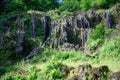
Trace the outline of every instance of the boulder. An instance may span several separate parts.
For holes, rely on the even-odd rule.
[[[120,80],[120,71],[112,73],[111,78],[113,80]]]

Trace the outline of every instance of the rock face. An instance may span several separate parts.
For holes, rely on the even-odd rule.
[[[65,78],[65,80],[107,80],[112,78],[114,80],[119,80],[119,72],[115,73],[114,72],[111,76],[111,78],[108,77],[110,76],[109,73],[110,72],[108,67],[104,65],[99,67],[93,68],[95,67],[93,67],[89,64],[82,64],[84,65],[80,65],[77,67],[71,67],[71,68],[66,65],[64,65],[58,69],[61,71]]]
[[[25,45],[28,39],[28,38],[32,38],[37,39],[37,37],[43,38],[41,39],[44,41],[41,41],[42,47],[49,47],[60,50],[64,50],[66,47],[68,51],[69,50],[76,48],[84,47],[85,43],[89,37],[89,34],[96,25],[102,22],[103,22],[107,29],[108,28],[114,28],[118,29],[119,28],[120,20],[119,22],[120,16],[117,12],[119,11],[119,5],[118,5],[112,10],[99,12],[91,10],[89,11],[77,11],[73,13],[75,14],[71,16],[66,14],[67,15],[63,15],[58,12],[55,12],[55,15],[59,15],[61,17],[57,19],[56,19],[50,14],[42,13],[44,12],[39,12],[35,11],[27,13],[13,15],[13,16],[5,20],[1,21],[0,20],[0,25],[1,25],[3,29],[0,30],[0,44],[1,46],[6,43],[3,39],[4,34],[8,38],[10,39],[5,41],[8,41],[13,40],[14,44],[16,44],[12,47],[16,47],[14,51],[17,53],[17,52],[22,53],[24,49],[24,45]],[[30,49],[32,49],[33,46],[32,45]],[[29,53],[31,52],[26,52]],[[43,28],[43,32],[42,30]]]
[[[111,77],[112,79],[113,80],[120,80],[120,72],[114,72],[116,73],[112,73]]]

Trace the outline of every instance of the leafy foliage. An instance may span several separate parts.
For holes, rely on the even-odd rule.
[[[95,50],[95,49],[103,44],[105,39],[114,31],[111,29],[105,29],[105,26],[101,23],[97,25],[95,29],[93,29],[93,30],[89,36],[89,38],[86,44],[86,45],[90,47],[90,50]]]
[[[79,7],[80,3],[81,0],[64,0],[64,1],[61,5],[59,9],[60,9],[60,11],[68,10],[69,11],[73,11],[77,9],[77,10],[80,9],[80,5]]]
[[[90,0],[81,0],[80,6],[82,10],[88,10],[92,8],[92,1]]]
[[[48,10],[57,8],[59,4],[58,3],[56,0],[28,0],[30,1],[24,0],[2,0],[0,4],[4,6],[1,7],[0,5],[0,13],[2,14],[12,12],[16,12],[20,11],[18,12],[23,11],[21,12],[28,10],[34,10],[47,11]]]
[[[100,24],[96,26],[96,27],[92,32],[90,36],[90,39],[96,40],[97,39],[103,39],[104,37],[105,32],[105,28],[103,24],[101,22]]]
[[[43,72],[46,76],[46,78],[51,79],[59,79],[63,77],[63,75],[61,71],[59,71],[59,68],[64,65],[59,61],[55,61],[54,59],[49,61],[48,61],[43,70],[42,69],[42,74]]]
[[[106,40],[104,44],[101,49],[101,53],[103,54],[100,54],[100,56],[101,58],[106,56],[107,57],[111,57],[116,58],[116,59],[120,57],[120,53],[119,55],[120,51],[120,46],[119,48],[120,38],[118,36],[117,38],[110,40]]]
[[[61,5],[59,9],[62,11],[67,10],[69,11],[82,10],[80,9],[84,10],[88,10],[94,8],[101,8],[106,9],[112,7],[115,3],[120,2],[119,0],[64,0],[64,1]]]

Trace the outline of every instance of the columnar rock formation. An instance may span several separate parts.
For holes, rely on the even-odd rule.
[[[15,28],[16,29],[16,33],[12,39],[15,39],[14,41],[16,41],[16,52],[21,52],[23,49],[24,51],[23,46],[22,44],[25,43],[26,37],[29,34],[32,36],[30,37],[35,39],[38,37],[44,36],[43,43],[43,47],[49,46],[56,49],[64,49],[64,47],[67,48],[77,48],[84,47],[85,43],[89,37],[90,36],[88,36],[92,29],[95,28],[96,25],[102,22],[103,22],[107,29],[108,28],[118,28],[118,25],[120,22],[119,20],[120,16],[118,13],[112,11],[112,10],[100,12],[96,12],[96,11],[91,10],[89,11],[78,11],[74,12],[74,15],[70,16],[69,15],[61,16],[61,14],[57,12],[54,13],[60,16],[60,18],[58,19],[56,19],[52,16],[48,14],[36,12],[36,11],[31,13],[19,14],[13,16],[4,21],[0,21],[0,23],[3,27],[5,29],[0,31],[5,34],[7,33],[11,33],[9,34],[10,38],[12,36],[10,34],[14,32]],[[37,33],[41,33],[38,30],[39,26],[40,28],[41,26],[44,31],[44,35],[40,35]],[[0,36],[0,45],[3,44],[3,38],[1,33]],[[16,24],[14,29],[11,26],[11,24],[15,24],[14,23]],[[17,35],[17,40],[15,38]]]

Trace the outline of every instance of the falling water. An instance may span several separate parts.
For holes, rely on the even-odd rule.
[[[84,46],[86,41],[87,41],[87,29],[82,29],[81,32],[82,30],[81,34],[82,44],[82,48]]]
[[[80,22],[77,22],[77,26],[81,28],[81,35],[82,45],[81,43],[82,47],[86,44],[85,43],[87,40],[89,30],[91,27],[91,25],[88,19],[87,20],[87,15],[84,16],[79,18],[81,19],[78,20],[76,20]]]
[[[23,48],[21,44],[19,43],[16,44],[15,52],[17,53],[21,53],[23,50]]]
[[[36,15],[34,13],[31,18],[31,25],[32,23],[31,30],[31,36],[32,38],[36,38]]]
[[[72,26],[73,24],[73,18],[71,17],[67,17],[67,20],[68,26]]]
[[[64,24],[63,25],[61,25],[61,36],[60,36],[61,42],[60,43],[63,44],[63,43],[67,42],[67,32],[66,32],[66,28],[67,28],[67,21],[62,20],[64,21]],[[62,23],[63,23],[63,22]]]
[[[0,47],[3,43],[3,37],[1,33],[0,36]]]
[[[113,22],[109,12],[107,12],[106,15],[106,19],[108,28],[112,28],[113,24]]]
[[[18,17],[16,21],[16,22],[18,26],[17,35],[18,33],[18,42],[21,43],[23,42],[25,34],[24,27],[24,23],[21,17],[20,16],[19,14]]]
[[[42,16],[41,19],[42,27],[44,28],[44,32],[46,29],[46,20],[45,16]]]
[[[50,31],[49,25],[47,25],[47,20],[45,16],[43,15],[41,18],[42,27],[43,27],[45,34],[45,40],[49,37]]]
[[[17,53],[21,53],[23,51],[23,47],[21,43],[23,42],[25,34],[24,27],[24,22],[21,17],[22,16],[18,15],[17,20],[14,22],[17,24],[18,28],[16,32],[18,37],[17,40],[15,51]]]

